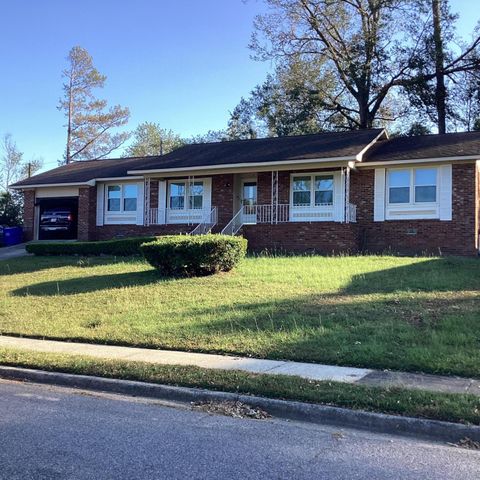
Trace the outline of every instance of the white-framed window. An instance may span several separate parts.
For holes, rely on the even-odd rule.
[[[123,211],[128,212],[137,212],[137,206],[138,190],[137,185],[133,184],[123,185]]]
[[[296,175],[292,176],[292,207],[313,207],[332,206],[334,198],[334,178],[333,174],[315,174],[311,175]]]
[[[316,175],[315,178],[314,189],[315,187],[315,206],[328,206],[333,205],[334,179],[333,175]]]
[[[193,209],[203,209],[204,184],[203,181],[195,181],[189,185],[189,204],[188,208]]]
[[[112,212],[119,212],[121,207],[121,185],[107,185],[107,211]]]
[[[125,213],[132,212],[136,212],[137,208],[138,188],[136,184],[113,184],[107,185],[106,192],[106,200],[107,212]]]
[[[185,198],[186,186],[185,182],[171,182],[169,186],[170,187],[169,202],[169,208],[175,210],[183,210],[185,207]]]
[[[172,210],[184,210],[188,209],[193,210],[200,210],[204,208],[205,187],[204,180],[196,180],[192,182],[188,182],[187,180],[182,180],[178,181],[173,181],[169,182],[169,208]]]
[[[311,206],[311,197],[312,199],[311,190],[311,184],[312,186],[311,176],[295,176],[292,178],[293,206],[298,207]]]
[[[438,168],[434,167],[422,167],[416,168],[391,169],[387,170],[387,200],[388,204],[393,206],[397,205],[410,206],[422,204],[433,204],[437,203],[438,197]]]

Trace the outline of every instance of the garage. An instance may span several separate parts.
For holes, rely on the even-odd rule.
[[[40,240],[66,240],[77,239],[78,231],[78,197],[50,197],[45,198],[36,198],[37,238]]]

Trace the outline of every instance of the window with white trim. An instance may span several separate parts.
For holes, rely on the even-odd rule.
[[[203,181],[196,181],[190,184],[189,193],[189,209],[202,209],[203,207],[204,186]]]
[[[185,182],[171,182],[170,185],[170,201],[169,203],[170,209],[179,210],[183,210],[185,207],[185,194],[186,190],[185,186]]]
[[[138,188],[136,184],[125,184],[121,185],[117,184],[118,185],[108,185],[106,193],[107,199],[107,212],[115,212],[119,213],[126,212],[136,212],[137,208]]]
[[[203,209],[204,205],[205,187],[203,179],[198,181],[191,182],[185,181],[173,181],[169,183],[169,208],[173,210],[183,210],[187,209],[194,210],[198,210]]]
[[[387,171],[387,197],[389,205],[415,205],[427,203],[437,203],[438,168],[421,168],[393,169]]]
[[[334,192],[334,176],[330,174],[323,175],[315,174],[313,175],[300,175],[292,177],[292,199],[293,207],[313,207],[332,206],[333,204]]]
[[[324,176],[315,176],[315,181],[314,185],[315,189],[315,206],[328,206],[333,205],[334,175],[326,175]]]

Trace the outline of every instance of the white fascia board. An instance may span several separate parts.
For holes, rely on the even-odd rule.
[[[47,184],[35,184],[19,186],[14,186],[9,187],[16,190],[25,190],[37,188],[44,188],[48,187],[49,188],[56,187],[79,186],[95,186],[95,180],[90,180],[86,182],[78,182]]]
[[[195,171],[201,171],[205,170],[210,171],[227,169],[246,168],[259,168],[289,165],[290,166],[309,164],[354,161],[356,160],[356,156],[347,156],[345,157],[341,157],[321,158],[289,161],[259,162],[229,164],[202,166],[196,166],[175,168],[140,170],[129,170],[127,174],[138,174],[169,173]]]
[[[378,166],[400,165],[407,164],[434,163],[440,163],[462,161],[468,162],[473,161],[478,161],[480,158],[480,153],[479,155],[465,156],[440,157],[419,159],[401,160],[380,161],[372,162],[360,163],[356,164],[356,167],[361,168],[366,168]]]
[[[366,146],[356,155],[356,160],[360,162],[363,160],[363,155],[383,136],[385,136],[388,140],[388,134],[385,129],[382,129],[382,131]]]
[[[124,181],[133,180],[142,180],[145,178],[142,176],[124,176],[122,177],[115,177],[97,178],[93,180],[96,182],[116,181],[126,180]]]
[[[45,188],[73,186],[95,186],[96,182],[114,181],[118,181],[122,180],[126,181],[131,180],[143,180],[144,176],[124,176],[122,177],[118,177],[98,178],[90,180],[86,182],[73,182],[67,183],[45,184],[37,184],[21,186],[13,186],[9,188],[20,190],[23,190],[39,188]]]

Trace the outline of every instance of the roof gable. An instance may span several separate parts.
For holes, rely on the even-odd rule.
[[[401,161],[453,157],[469,157],[478,155],[480,159],[480,132],[461,132],[440,135],[436,134],[410,137],[397,137],[386,140],[379,140],[365,155],[363,162],[378,162]]]

